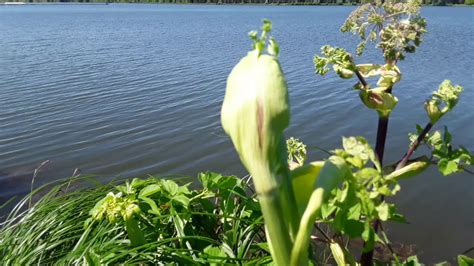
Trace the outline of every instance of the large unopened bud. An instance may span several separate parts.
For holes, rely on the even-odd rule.
[[[279,182],[275,180],[264,180],[270,173],[274,178],[276,173],[286,167],[286,159],[285,144],[283,138],[283,130],[289,125],[289,108],[287,84],[277,58],[272,55],[260,55],[255,49],[242,59],[233,69],[228,78],[226,92],[221,113],[221,122],[226,133],[230,136],[242,162],[253,177],[257,189],[261,192],[275,188]]]
[[[374,109],[378,112],[379,116],[383,117],[387,117],[390,113],[395,107],[398,102],[398,99],[390,93],[383,92],[382,90],[362,90],[359,95],[364,104],[369,108]]]

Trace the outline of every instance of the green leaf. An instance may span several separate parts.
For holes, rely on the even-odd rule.
[[[313,162],[297,168],[291,171],[290,175],[292,180],[292,184],[295,196],[300,213],[303,213],[305,209],[313,191],[316,185],[316,181],[319,174],[324,165],[324,161],[319,161]]]
[[[203,173],[199,173],[198,178],[198,179],[203,186],[203,188],[210,190],[213,190],[218,188],[218,183],[219,181],[222,177],[222,175],[217,173],[211,172],[205,172]]]
[[[346,210],[339,210],[334,217],[333,226],[337,231],[343,231],[345,227],[345,224],[347,220],[347,213],[344,211]]]
[[[454,173],[456,173],[459,169],[457,164],[455,161],[451,161],[443,158],[439,161],[438,166],[441,173],[446,176],[447,175]]]
[[[364,231],[364,222],[357,220],[348,219],[345,223],[344,226],[344,231],[343,229],[344,234],[345,234],[351,238],[356,238],[361,237],[361,236]]]
[[[177,194],[179,190],[179,187],[177,183],[171,180],[161,180],[161,189],[162,187],[163,191],[172,196]]]
[[[352,60],[351,56],[344,48],[333,47],[326,45],[321,48],[321,52],[322,56],[316,55],[313,60],[316,69],[316,73],[322,75],[326,74],[330,69],[328,67],[332,65],[334,71],[342,78],[349,78],[353,76],[356,67]]]
[[[154,214],[158,216],[161,215],[161,211],[158,207],[155,201],[147,197],[140,197],[141,201],[142,200],[149,205],[150,209],[148,212],[152,214]]]
[[[387,221],[389,217],[389,207],[387,203],[386,202],[382,202],[379,206],[376,207],[376,211],[377,209],[379,219],[383,221]]]
[[[182,205],[183,207],[188,208],[190,200],[187,196],[183,195],[177,195],[172,197],[172,201],[176,202]]]
[[[343,137],[342,140],[344,151],[348,154],[361,160],[364,166],[369,160],[373,162],[376,166],[377,170],[379,171],[381,170],[380,163],[376,160],[374,152],[368,143],[366,139],[360,136],[355,137]],[[360,165],[356,160],[351,160],[346,157],[346,162],[348,159],[350,163],[354,165],[353,163]]]
[[[131,245],[135,247],[140,246],[146,244],[146,240],[144,235],[142,231],[140,230],[138,221],[134,218],[130,218],[125,220],[126,230],[127,230],[127,234],[131,242]]]
[[[350,170],[343,158],[336,156],[331,156],[324,164],[320,172],[316,181],[316,188],[322,188],[324,192],[324,197],[322,198],[326,201],[330,194],[330,193],[335,187],[339,185],[342,180],[346,177],[350,175]]]
[[[328,218],[337,208],[337,206],[333,205],[323,204],[321,207],[321,214],[322,218]]]
[[[474,265],[474,258],[469,257],[465,255],[459,255],[457,258],[458,265],[461,266],[470,266]]]
[[[226,260],[224,259],[228,257],[227,255],[221,248],[213,246],[209,246],[204,249],[204,254],[208,255],[207,261],[211,266],[223,265],[225,261]]]
[[[392,215],[391,216],[389,220],[392,221],[405,224],[408,224],[408,222],[403,215],[399,214],[400,213],[395,213]]]
[[[348,219],[359,220],[361,213],[361,205],[358,203],[349,208],[348,213]]]
[[[363,252],[367,252],[373,250],[375,243],[375,232],[370,222],[368,221],[366,221],[364,225],[364,230],[361,236],[366,243],[366,244],[364,247]]]
[[[356,66],[361,75],[365,77],[370,77],[380,75],[380,71],[381,66],[377,64],[359,64]]]
[[[139,193],[139,198],[150,197],[148,196],[152,195],[161,191],[161,186],[157,184],[151,184],[142,189]]]
[[[367,180],[371,178],[376,178],[380,176],[380,174],[376,169],[372,168],[363,168],[355,173],[354,176],[357,178],[363,180],[361,181]]]
[[[418,261],[418,259],[416,255],[412,256],[411,256],[407,258],[403,264],[405,266],[419,266],[423,265]]]

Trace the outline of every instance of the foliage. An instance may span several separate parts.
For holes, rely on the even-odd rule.
[[[353,75],[356,68],[352,60],[351,56],[345,49],[334,47],[328,45],[324,45],[321,49],[322,56],[316,55],[313,60],[316,67],[316,73],[322,75],[323,75],[330,71],[329,65],[332,65],[335,72],[342,78],[351,78]]]
[[[315,221],[327,225],[333,235],[323,234],[324,240],[328,245],[338,265],[356,264],[356,260],[343,243],[343,239],[362,239],[364,242],[360,264],[373,265],[373,251],[377,242],[391,251],[393,263],[405,265],[419,265],[416,257],[400,258],[393,251],[388,237],[383,229],[382,221],[406,222],[393,203],[387,202],[386,198],[396,195],[401,188],[398,180],[419,174],[429,166],[433,158],[437,158],[440,171],[445,175],[461,170],[473,160],[467,149],[453,150],[450,145],[451,136],[447,132],[442,139],[427,135],[433,125],[456,105],[462,87],[452,85],[450,81],[444,81],[426,104],[430,121],[426,127],[420,131],[401,160],[393,166],[383,167],[383,156],[389,116],[399,100],[392,93],[394,85],[401,81],[402,74],[396,63],[405,58],[406,54],[415,52],[426,30],[426,21],[419,15],[420,2],[411,0],[407,1],[371,1],[353,11],[340,30],[360,35],[361,41],[355,52],[360,56],[369,41],[377,42],[376,46],[381,49],[385,64],[356,64],[352,55],[343,48],[326,45],[321,48],[321,55],[316,55],[313,60],[317,74],[324,75],[332,69],[343,79],[357,77],[359,82],[354,88],[359,91],[359,97],[366,107],[377,111],[379,118],[376,148],[374,152],[364,137],[343,137],[342,149],[333,150],[331,157],[321,163],[300,164],[305,154],[299,159],[294,157],[304,145],[292,138],[287,141],[287,151],[281,149],[282,132],[288,125],[287,117],[289,104],[287,100],[279,102],[267,96],[282,91],[287,95],[287,84],[280,82],[283,76],[280,66],[274,73],[271,64],[262,64],[254,60],[242,66],[249,56],[259,57],[266,41],[256,40],[256,33],[252,31],[251,36],[254,41],[254,50],[237,65],[229,76],[222,112],[224,129],[231,139],[244,165],[253,177],[267,228],[267,237],[274,262],[278,265],[308,265],[310,240]],[[409,162],[410,157],[425,139],[432,150],[431,158],[424,156]],[[297,207],[297,228],[294,227],[294,216],[290,219],[279,209]],[[379,76],[376,87],[372,88],[365,78]],[[266,37],[266,26],[269,21],[264,21],[262,37]],[[280,159],[288,157],[290,168]],[[280,197],[284,193],[295,196],[295,201],[290,197]],[[294,161],[301,166],[296,168],[290,167]],[[290,243],[290,247],[280,244],[282,240]],[[231,118],[228,113],[237,114]],[[292,182],[287,181],[290,176]]]
[[[246,181],[233,176],[224,176],[214,173],[202,173],[198,176],[202,189],[189,190],[189,184],[179,185],[175,181],[151,177],[144,180],[136,179],[119,186],[110,184],[64,193],[69,185],[88,180],[88,177],[74,178],[64,183],[40,188],[33,192],[20,202],[3,224],[0,233],[0,255],[2,263],[7,265],[50,264],[105,264],[176,263],[181,264],[194,263],[205,264],[211,261],[217,261],[231,263],[255,263],[268,261],[268,257],[262,237],[262,221],[259,205],[249,192],[249,188]],[[28,209],[27,204],[31,198],[43,193],[45,189],[50,191]],[[131,228],[127,221],[132,221],[135,228]],[[135,238],[144,241],[134,243]]]
[[[425,102],[425,109],[432,124],[436,123],[442,116],[454,108],[458,101],[460,93],[464,90],[462,87],[458,85],[453,86],[449,80],[444,80],[440,85],[438,90],[433,93],[430,99]]]
[[[333,150],[326,160],[306,163],[306,145],[297,138],[284,139],[284,130],[289,126],[290,112],[287,83],[278,58],[279,46],[271,35],[271,21],[264,20],[260,35],[255,30],[249,33],[253,48],[234,68],[228,77],[226,92],[221,112],[221,121],[243,164],[251,176],[255,188],[248,185],[249,178],[241,179],[209,172],[199,174],[200,189],[191,189],[191,183],[180,185],[173,180],[156,178],[134,179],[117,186],[110,184],[69,192],[68,188],[73,183],[87,181],[89,177],[75,177],[62,184],[42,187],[34,191],[19,203],[0,227],[0,256],[5,264],[210,264],[245,264],[308,265],[313,263],[312,238],[324,243],[338,265],[359,265],[346,244],[357,239],[364,241],[360,265],[372,265],[374,247],[379,244],[391,252],[391,264],[398,265],[421,265],[416,256],[405,258],[394,253],[382,223],[388,221],[406,223],[395,204],[385,200],[401,191],[400,180],[420,174],[431,164],[436,163],[441,173],[446,175],[461,171],[474,162],[473,157],[466,148],[453,149],[449,131],[428,133],[442,116],[455,107],[463,88],[446,80],[424,105],[430,120],[425,128],[417,126],[418,133],[410,135],[411,143],[405,155],[396,164],[384,166],[383,156],[389,116],[399,100],[393,95],[393,88],[403,77],[397,63],[419,46],[425,29],[425,20],[419,16],[419,1],[370,1],[354,10],[340,30],[358,34],[361,40],[355,54],[361,55],[367,42],[372,41],[381,49],[385,64],[357,64],[347,49],[325,45],[314,59],[316,74],[324,75],[332,69],[343,79],[357,77],[358,83],[354,88],[365,106],[376,111],[379,117],[378,139],[374,150],[363,136],[342,138],[342,148]],[[431,155],[408,160],[420,144],[429,147]],[[473,259],[463,255],[458,257],[459,265],[469,265]],[[48,189],[47,193],[32,206],[27,204]],[[375,87],[366,81],[367,77],[379,77]],[[325,233],[321,225],[328,229]]]
[[[434,161],[438,166],[439,171],[444,175],[448,175],[462,171],[465,167],[474,164],[474,158],[472,154],[465,148],[461,146],[457,149],[453,148],[451,143],[452,137],[446,126],[444,128],[444,133],[441,133],[441,131],[436,131],[431,134],[426,134],[424,141],[427,147],[431,150],[432,157],[438,161]],[[421,133],[422,129],[421,126],[417,125],[417,129],[418,133],[410,133],[409,137],[412,142],[416,140],[417,136]]]
[[[333,196],[323,206],[320,221],[330,225],[332,230],[349,238],[361,238],[365,241],[361,261],[363,265],[372,265],[373,251],[375,242],[380,242],[390,250],[390,243],[384,232],[377,232],[382,222],[390,220],[404,222],[403,216],[397,212],[394,204],[386,202],[385,198],[395,195],[400,189],[398,180],[419,174],[432,163],[436,163],[442,175],[451,174],[462,170],[474,160],[466,148],[454,150],[451,145],[451,137],[446,127],[444,137],[437,131],[430,135],[429,131],[440,118],[455,107],[463,88],[446,80],[441,83],[438,89],[424,105],[430,121],[424,129],[417,125],[418,132],[410,136],[411,143],[407,152],[396,165],[382,168],[383,162],[374,158],[382,158],[386,136],[389,115],[399,101],[392,93],[393,87],[402,77],[401,72],[397,66],[398,61],[404,59],[407,53],[413,53],[421,43],[422,36],[426,31],[426,23],[419,13],[419,1],[409,1],[371,1],[354,10],[341,28],[341,32],[350,32],[359,36],[361,40],[356,49],[356,54],[361,56],[368,42],[376,42],[376,47],[381,49],[385,61],[385,65],[371,64],[355,64],[353,57],[345,49],[323,46],[321,56],[316,55],[314,61],[317,74],[323,75],[329,70],[328,66],[332,65],[335,72],[342,78],[358,77],[359,83],[353,88],[359,91],[359,97],[366,107],[376,110],[379,116],[379,124],[376,147],[378,152],[374,154],[363,138],[343,138],[343,150],[335,150],[335,154],[344,158],[353,167],[351,175],[333,192]],[[409,162],[410,157],[419,145],[424,143],[431,149],[430,157],[423,156]],[[367,153],[362,157],[348,154],[347,146],[344,142],[348,143]],[[379,76],[376,88],[372,88],[365,78]],[[414,258],[405,260],[406,264],[419,264]],[[398,263],[402,261],[392,252],[394,261]],[[366,166],[367,160],[371,160],[374,167]],[[341,69],[350,74],[342,76]]]

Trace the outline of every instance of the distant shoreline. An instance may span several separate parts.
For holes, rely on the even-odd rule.
[[[357,6],[360,4],[350,3],[339,4],[335,3],[326,3],[304,2],[293,2],[257,3],[259,2],[251,3],[240,3],[222,2],[222,0],[212,0],[218,2],[201,2],[188,3],[182,2],[146,2],[142,1],[138,2],[95,2],[81,2],[77,1],[65,2],[58,1],[54,2],[24,2],[18,1],[14,2],[6,1],[4,2],[0,1],[0,6],[7,5],[15,6],[30,5],[98,5],[121,4],[158,4],[171,5],[169,4],[178,5],[217,5],[260,6]],[[431,6],[436,7],[460,7],[465,6],[470,7],[474,7],[474,5],[466,4],[457,4],[435,5],[427,4],[422,6],[427,7]]]
[[[0,5],[22,6],[25,5],[107,5],[110,3],[104,2],[95,3],[87,2],[0,2]]]

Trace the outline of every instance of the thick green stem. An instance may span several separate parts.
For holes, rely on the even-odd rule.
[[[252,174],[258,199],[260,204],[264,219],[267,239],[272,257],[276,265],[287,266],[290,264],[291,252],[293,241],[290,232],[290,222],[293,218],[288,216],[290,212],[287,208],[296,208],[291,201],[286,200],[289,196],[287,189],[291,188],[291,184],[286,183],[290,180],[286,177],[280,178],[267,165],[259,165],[260,167],[253,168]]]
[[[258,194],[259,200],[264,219],[267,238],[269,244],[272,257],[276,265],[286,266],[290,264],[291,250],[293,243],[290,237],[289,231],[284,214],[279,193],[279,189],[274,189]]]
[[[281,202],[286,220],[288,224],[291,240],[294,242],[299,229],[300,219],[301,216],[298,210],[295,197],[290,175],[289,171],[286,171],[285,176],[283,177],[281,189]]]

